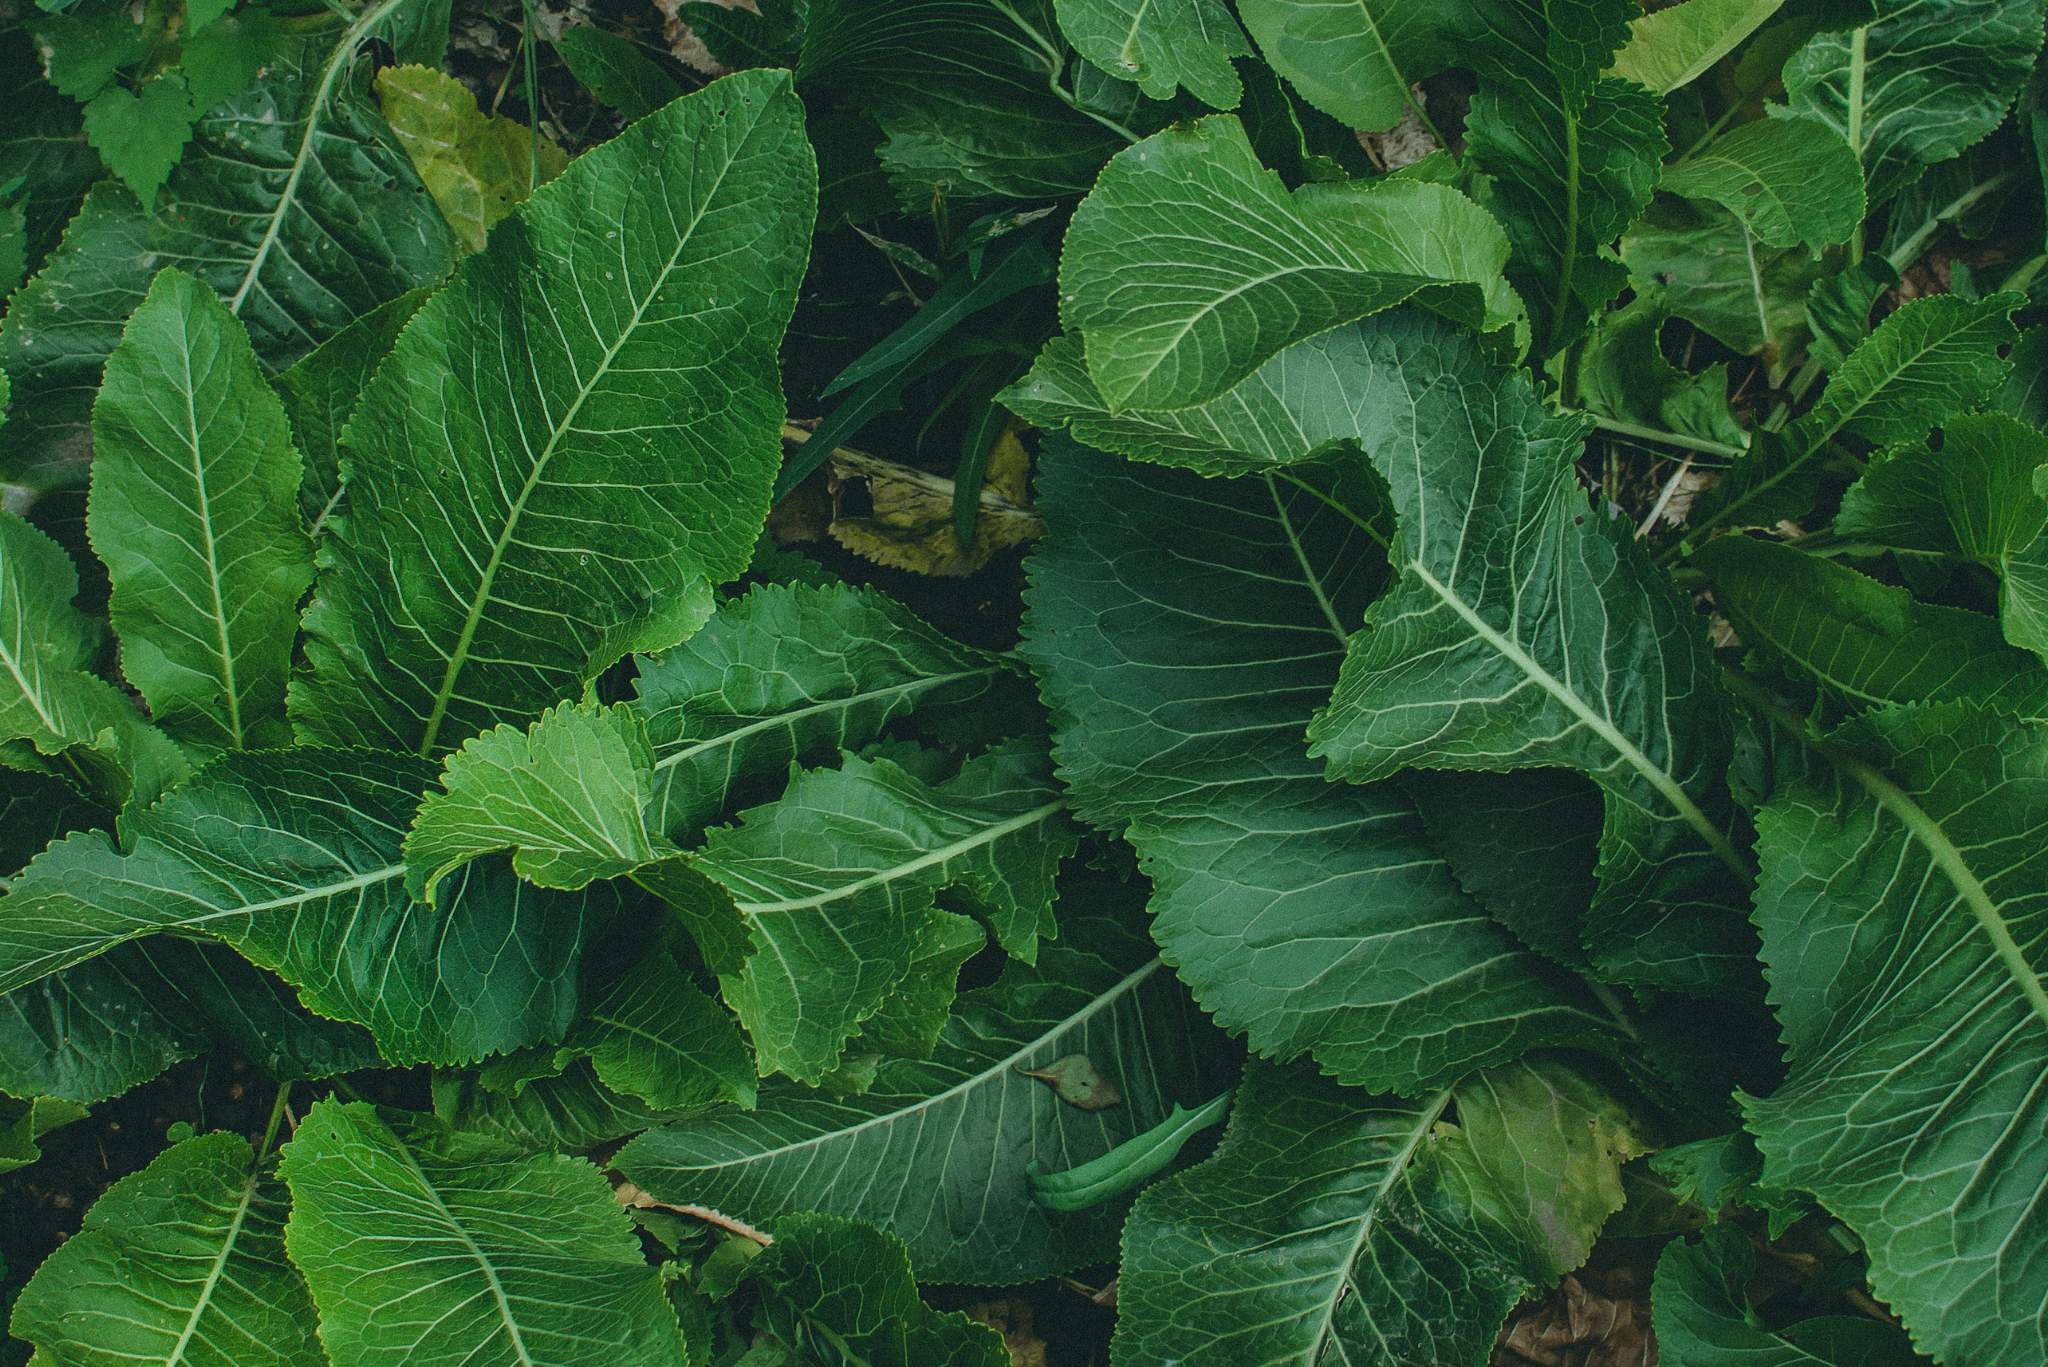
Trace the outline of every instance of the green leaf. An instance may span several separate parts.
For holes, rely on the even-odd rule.
[[[643,1259],[629,1219],[598,1169],[576,1158],[520,1153],[495,1141],[448,1131],[435,1121],[329,1100],[314,1105],[285,1149],[281,1169],[293,1201],[285,1239],[293,1261],[306,1270],[325,1348],[339,1361],[362,1364],[474,1360],[603,1367],[685,1361],[686,1346],[657,1274]]]
[[[111,618],[122,645],[121,667],[162,725],[181,738],[209,749],[275,745],[290,739],[282,710],[299,603],[313,576],[312,551],[294,506],[302,473],[283,407],[264,381],[244,330],[206,285],[176,269],[161,271],[110,357],[94,416],[94,456],[88,530],[112,580]]]
[[[368,311],[275,378],[274,383],[290,420],[293,438],[305,461],[298,506],[311,533],[317,539],[341,504],[341,434],[369,378],[394,345],[398,335],[427,297],[426,291],[411,291]]]
[[[1509,1309],[1530,1290],[1549,1286],[1585,1258],[1602,1223],[1623,1201],[1620,1163],[1647,1148],[1638,1126],[1612,1095],[1559,1062],[1542,1060],[1481,1072],[1449,1089],[1413,1102],[1348,1093],[1305,1067],[1250,1066],[1216,1156],[1156,1186],[1138,1201],[1126,1230],[1115,1350],[1121,1360],[1169,1361],[1199,1367],[1330,1361],[1439,1363],[1483,1361]]]
[[[279,1082],[322,1079],[385,1065],[369,1032],[357,1025],[314,1014],[301,1005],[291,987],[225,945],[165,935],[132,944],[115,951],[155,971],[150,990],[157,1007],[168,1015],[189,1019],[219,1046],[230,1048]],[[64,972],[77,973],[88,964]]]
[[[98,652],[99,630],[74,605],[77,575],[63,548],[11,512],[0,511],[0,742],[25,741],[31,753],[0,753],[0,762],[15,768],[48,768],[78,780],[111,807],[151,801],[185,774],[188,764],[173,742],[143,720],[121,692],[86,669]]]
[[[56,90],[81,102],[88,101],[111,82],[118,71],[145,56],[149,42],[138,14],[120,7],[94,7],[80,13],[61,13],[35,17],[32,30],[47,80]]]
[[[617,111],[628,122],[644,117],[681,95],[683,89],[667,72],[629,40],[602,28],[584,26],[564,29],[554,46],[573,76],[603,103]]]
[[[1178,1105],[1157,1125],[1099,1157],[1055,1173],[1030,1173],[1034,1199],[1051,1211],[1066,1212],[1084,1210],[1134,1190],[1171,1165],[1190,1138],[1221,1121],[1229,1109],[1232,1093],[1226,1092],[1191,1110]]]
[[[2035,0],[1888,0],[1875,24],[1816,34],[1786,62],[1783,77],[1791,108],[1816,114],[1848,138],[1861,160],[1871,206],[1882,206],[1920,175],[1923,168],[1957,155],[1996,129],[2034,64],[2042,43],[2042,13]]]
[[[89,1113],[86,1107],[78,1103],[54,1097],[34,1097],[18,1101],[11,1097],[0,1097],[0,1174],[31,1166],[43,1157],[38,1141],[50,1132],[85,1118]]]
[[[1176,1103],[1202,1094],[1201,1057],[1214,1038],[1164,965],[1137,938],[1091,922],[1073,930],[1077,944],[1048,946],[1037,967],[1012,964],[996,984],[963,994],[929,1059],[886,1059],[865,1093],[842,1097],[785,1087],[767,1090],[757,1111],[722,1110],[666,1126],[631,1142],[614,1161],[620,1172],[659,1199],[700,1202],[756,1224],[805,1209],[872,1221],[903,1238],[921,1277],[992,1284],[1031,1280],[1114,1255],[1121,1205],[1057,1219],[1032,1201],[1026,1173],[1085,1163],[1164,1119]],[[1122,1095],[1121,1104],[1096,1110],[1075,1106],[1028,1072],[1077,1053],[1097,1062]]]
[[[1844,565],[1776,543],[1744,537],[1722,537],[1701,548],[1691,561],[1712,578],[1717,600],[1745,641],[1818,683],[1826,693],[1856,709],[1899,703],[1969,699],[2029,721],[2048,721],[2048,672],[2039,659],[2004,642],[1991,618],[1963,610],[1916,602],[1907,590],[1884,585]]]
[[[1288,345],[1418,295],[1470,325],[1502,326],[1516,305],[1499,279],[1508,243],[1484,212],[1449,187],[1405,180],[1286,190],[1277,176],[1259,165],[1238,119],[1218,114],[1156,135],[1114,157],[1068,228],[1061,264],[1061,321],[1084,341],[1089,373],[1111,409],[1180,409],[1218,396]]]
[[[960,1313],[934,1311],[921,1300],[901,1243],[874,1227],[829,1215],[800,1213],[776,1222],[773,1242],[750,1262],[746,1276],[761,1291],[770,1325],[786,1346],[817,1345],[802,1361],[859,1363],[866,1367],[916,1367],[941,1363],[954,1367],[1009,1367],[1011,1356],[998,1335]]]
[[[167,73],[146,83],[137,94],[115,85],[98,93],[85,108],[86,135],[106,163],[146,208],[154,205],[157,194],[182,156],[198,113],[183,76]]]
[[[813,764],[875,740],[890,723],[918,708],[957,708],[981,702],[1011,670],[998,659],[943,637],[902,606],[878,592],[835,583],[827,586],[767,586],[722,604],[699,634],[660,655],[640,658],[635,707],[644,716],[656,756],[650,826],[680,844],[693,843],[748,785],[785,774],[792,763]]]
[[[652,1109],[665,1111],[729,1100],[751,1108],[758,1092],[754,1065],[732,1021],[711,998],[691,984],[668,951],[656,949],[618,980],[593,1006],[569,1044],[588,1053],[598,1080],[610,1089],[643,1099]]]
[[[1234,109],[1244,92],[1230,59],[1251,54],[1251,46],[1222,0],[1055,0],[1060,29],[1081,56],[1112,77],[1136,83],[1151,99],[1170,100],[1182,86],[1193,96],[1218,109]]]
[[[807,252],[815,174],[787,76],[740,72],[651,116],[574,165],[527,201],[416,315],[373,380],[348,426],[347,516],[334,531],[306,623],[309,672],[293,683],[293,720],[305,738],[443,753],[491,724],[527,722],[627,651],[673,645],[709,616],[710,588],[746,566],[780,454],[776,350]],[[490,386],[459,383],[476,366],[502,375]]]
[[[147,811],[132,811],[119,849],[99,831],[74,834],[52,846],[16,878],[0,907],[0,991],[22,986],[140,936],[169,931],[213,935],[295,985],[307,1005],[324,1015],[366,1024],[393,1062],[458,1062],[559,1037],[576,1014],[581,944],[609,902],[528,888],[497,864],[472,867],[432,910],[405,896],[400,843],[432,768],[420,760],[369,753],[301,749],[226,756]]]
[[[1265,1055],[1309,1054],[1341,1080],[1400,1090],[1418,1088],[1559,1039],[1598,1040],[1603,1028],[1589,1000],[1557,979],[1457,888],[1406,795],[1393,786],[1330,785],[1307,755],[1302,734],[1336,678],[1346,632],[1384,578],[1371,532],[1352,520],[1351,487],[1312,469],[1227,482],[1132,466],[1067,445],[1043,452],[1037,490],[1052,533],[1032,557],[1023,653],[1038,674],[1054,719],[1056,764],[1084,820],[1125,834],[1154,885],[1152,934],[1207,1011]]]
[[[53,1364],[136,1362],[246,1364],[250,1367],[319,1367],[328,1361],[313,1333],[313,1307],[300,1274],[285,1258],[286,1192],[241,1136],[217,1131],[175,1143],[141,1170],[112,1185],[87,1213],[83,1228],[44,1261],[15,1304],[10,1328],[15,1336],[36,1346],[37,1361]]]
[[[682,912],[756,1047],[760,1070],[816,1083],[835,1062],[858,1025],[881,1008],[886,996],[907,973],[929,928],[936,893],[954,887],[994,925],[1001,939],[1028,955],[1036,938],[1052,934],[1053,879],[1060,861],[1077,843],[1062,799],[1044,771],[1043,753],[1014,743],[970,762],[948,783],[931,787],[886,759],[870,762],[849,755],[841,768],[798,772],[780,800],[745,812],[737,825],[712,830],[703,850],[689,859],[690,879],[660,886]]]
[[[1631,226],[1621,242],[1621,255],[1636,286],[1657,288],[1675,316],[1692,323],[1735,352],[1759,356],[1772,376],[1781,376],[1808,341],[1806,302],[1815,283],[1827,274],[1827,267],[1800,248],[1773,250],[1760,246],[1739,218],[1725,210],[1665,200]]]
[[[511,1141],[525,1150],[586,1151],[701,1109],[699,1103],[668,1112],[651,1107],[638,1098],[614,1092],[598,1081],[589,1058],[573,1059],[559,1075],[541,1077],[528,1082],[512,1097],[492,1090],[476,1081],[473,1074],[436,1073],[432,1085],[435,1112],[449,1125]]]
[[[1802,245],[1817,253],[1825,246],[1847,240],[1860,229],[1864,213],[1861,169],[1851,148],[1836,131],[1816,118],[1778,117],[1747,122],[1721,135],[1711,145],[1665,172],[1660,189],[1689,198],[1714,202],[1733,213],[1761,245],[1779,248]]]
[[[480,112],[473,94],[460,81],[434,68],[413,65],[386,68],[378,73],[374,84],[385,117],[465,251],[481,251],[491,228],[543,183],[560,173],[569,159],[551,138],[507,117]]]
[[[0,996],[0,1089],[14,1096],[51,1096],[86,1104],[120,1094],[207,1048],[207,1037],[181,1013],[166,1013],[167,994],[160,974],[134,947],[125,947]]]
[[[1349,126],[1374,131],[1390,128],[1401,119],[1411,104],[1410,85],[1447,64],[1452,46],[1441,15],[1429,6],[1390,4],[1382,0],[1319,0],[1314,4],[1291,0],[1240,0],[1240,13],[1264,57],[1310,104]]]
[[[2048,1300],[2048,1271],[2032,1253],[2048,1238],[2048,1213],[2038,1197],[2048,1181],[2048,1145],[2035,1121],[2048,1062],[2048,939],[2048,731],[1963,703],[1876,711],[1823,751],[1839,779],[1794,778],[1757,815],[1762,873],[1755,898],[1767,978],[1786,1044],[1787,1077],[1771,1097],[1744,1101],[1771,1185],[1808,1190],[1855,1231],[1869,1253],[1871,1290],[1899,1315],[1919,1346],[1945,1362],[2018,1362],[2048,1355],[2048,1333],[2035,1309]]]
[[[440,791],[427,794],[404,844],[407,890],[431,904],[437,887],[457,868],[484,854],[509,849],[516,873],[539,886],[575,890],[598,880],[621,876],[666,853],[670,848],[649,831],[642,815],[651,798],[651,750],[643,721],[631,707],[565,703],[546,712],[528,728],[504,725],[473,738],[446,761]]]
[[[1669,1244],[1657,1262],[1652,1299],[1654,1325],[1663,1361],[1676,1367],[1906,1367],[1923,1361],[1897,1327],[1864,1316],[1817,1316],[1772,1329],[1747,1303],[1746,1289],[1755,1276],[1755,1257],[1748,1236],[1734,1224],[1715,1224],[1695,1243],[1681,1238]]]
[[[1390,486],[1403,531],[1393,554],[1399,582],[1371,608],[1350,643],[1335,693],[1308,728],[1310,754],[1328,761],[1330,775],[1366,784],[1409,768],[1492,770],[1551,766],[1579,770],[1600,785],[1608,803],[1600,860],[1601,893],[1588,928],[1594,961],[1610,973],[1665,987],[1706,990],[1748,961],[1751,945],[1737,916],[1749,864],[1734,842],[1734,806],[1725,785],[1733,725],[1700,624],[1683,595],[1654,567],[1627,525],[1591,508],[1573,472],[1589,423],[1547,411],[1524,375],[1487,363],[1470,338],[1413,318],[1394,318],[1370,328],[1372,365],[1345,396],[1361,424],[1361,444]]]
[[[285,31],[268,9],[252,5],[239,13],[220,17],[195,34],[188,29],[180,45],[179,64],[174,70],[183,77],[191,95],[192,111],[195,117],[251,87],[284,47]]]
[[[1785,0],[1689,0],[1631,19],[1628,41],[1615,56],[1611,73],[1636,82],[1664,96],[1703,75],[1778,11]]]
[[[1940,450],[1925,445],[1907,446],[1879,461],[1845,493],[1835,523],[1837,535],[1902,551],[1959,557],[1983,564],[2001,575],[2000,614],[2005,640],[2048,657],[2048,510],[2048,494],[2040,490],[2041,469],[2048,466],[2048,439],[2032,426],[2000,413],[1958,414],[1943,421]]]
[[[1695,374],[1681,369],[1666,359],[1662,349],[1663,328],[1673,314],[1663,291],[1639,282],[1636,299],[1602,317],[1581,349],[1575,373],[1578,403],[1589,411],[1644,426],[1708,440],[1741,449],[1751,438],[1734,414],[1728,395],[1727,364],[1718,362]]]

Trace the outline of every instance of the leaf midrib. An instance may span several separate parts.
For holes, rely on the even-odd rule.
[[[259,1181],[259,1173],[254,1166],[243,1186],[241,1197],[222,1238],[220,1250],[214,1257],[183,1330],[162,1367],[178,1367],[185,1359],[185,1354],[196,1333],[203,1314],[210,1304],[253,1202]]]
[[[245,743],[237,677],[219,568],[218,541],[214,525],[196,407],[196,381],[191,369],[192,349],[189,335],[185,336],[179,359],[184,378],[183,392],[187,423],[184,435],[190,454],[196,504],[195,512],[199,522],[221,673],[229,734],[233,748],[240,749]]]
[[[494,1266],[449,1209],[437,1188],[427,1176],[403,1138],[393,1133],[395,1148],[441,1215],[446,1226],[462,1244],[486,1278],[497,1310],[509,1336],[520,1367],[541,1367],[528,1351],[510,1306],[508,1296]]]
[[[847,710],[864,702],[920,691],[955,681],[1002,672],[1002,665],[992,665],[923,677],[902,683],[821,700],[793,709],[757,718],[731,730],[687,744],[658,758],[652,766],[656,772],[685,762],[706,751],[732,746],[752,735],[779,728],[802,718],[824,712]]]
[[[622,349],[638,329],[647,309],[665,286],[717,196],[720,187],[752,135],[751,129],[700,196],[696,212],[681,232],[675,248],[590,376],[579,384],[574,399],[554,426],[507,514],[505,523],[488,557],[428,717],[419,753],[429,757],[488,603],[493,585],[523,514],[524,507],[540,481],[561,440]]]
[[[1358,1229],[1343,1261],[1341,1273],[1333,1279],[1333,1288],[1322,1309],[1312,1361],[1319,1361],[1332,1338],[1336,1311],[1346,1289],[1355,1283],[1357,1262],[1397,1181],[1405,1175],[1416,1154],[1450,1101],[1453,1092],[1447,1088],[1438,1093],[1423,1107],[1401,1150],[1390,1163],[1385,1177],[1372,1193],[1364,1214],[1358,1219]]]

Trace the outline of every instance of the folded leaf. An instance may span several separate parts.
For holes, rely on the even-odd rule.
[[[313,1307],[300,1272],[285,1259],[286,1190],[239,1135],[216,1132],[181,1141],[108,1189],[85,1215],[84,1227],[41,1264],[13,1307],[13,1335],[34,1345],[38,1359],[56,1363],[138,1362],[246,1364],[250,1367],[320,1367],[328,1361],[313,1331]]]
[[[153,807],[132,813],[119,848],[102,832],[78,832],[52,846],[17,877],[0,905],[0,991],[22,986],[138,937],[168,931],[213,935],[292,983],[316,1012],[366,1024],[393,1062],[462,1062],[541,1040],[557,1040],[576,1013],[581,944],[610,902],[524,886],[502,867],[480,864],[444,891],[440,908],[430,909],[406,896],[400,842],[432,768],[419,760],[367,753],[300,749],[228,756]]]
[[[1240,0],[1240,12],[1266,61],[1318,109],[1355,128],[1378,131],[1399,123],[1412,100],[1410,86],[1449,63],[1450,41],[1441,16],[1434,7],[1377,0]]]
[[[1786,62],[1783,77],[1791,108],[1813,112],[1847,136],[1853,131],[1873,207],[1883,205],[1918,177],[1924,167],[1956,156],[1996,128],[2033,66],[2042,44],[2042,14],[2034,0],[1894,0],[1881,6],[1879,21],[1859,28],[1834,30],[1815,35]]]
[[[1744,1102],[1771,1185],[1808,1190],[1855,1231],[1869,1252],[1871,1291],[1898,1314],[1919,1346],[1945,1362],[2020,1362],[2048,1355],[2048,1331],[2037,1309],[2048,1300],[2048,1269],[2034,1253],[2048,1240],[2048,1145],[2039,1122],[2048,1051],[2048,730],[1958,703],[1876,711],[1823,750],[1838,778],[1793,780],[1758,815],[1761,876],[1755,901],[1767,978],[1786,1042],[1787,1079],[1771,1096]]]
[[[1896,703],[1972,700],[2025,720],[2048,721],[2048,670],[2037,657],[2006,644],[1992,619],[1973,612],[1916,602],[1907,590],[1884,585],[1847,566],[1784,545],[1743,537],[1722,537],[1702,548],[1691,561],[1713,579],[1717,600],[1745,641],[1818,683],[1826,693],[1856,709]]]
[[[1411,1091],[1558,1039],[1598,1040],[1604,1027],[1589,1000],[1557,980],[1456,886],[1406,795],[1394,786],[1330,785],[1305,751],[1304,729],[1334,681],[1347,632],[1384,576],[1368,526],[1354,520],[1351,485],[1318,469],[1225,482],[1130,465],[1065,444],[1044,453],[1038,489],[1053,532],[1032,560],[1024,647],[1054,715],[1056,764],[1084,820],[1124,832],[1154,884],[1152,934],[1207,1011],[1265,1055],[1309,1054],[1342,1080]]]
[[[206,284],[173,268],[160,272],[107,362],[105,381],[94,409],[94,452],[88,530],[113,582],[110,614],[122,644],[121,670],[142,694],[160,725],[195,745],[233,750],[288,741],[283,705],[299,603],[313,576],[312,552],[295,507],[302,474],[283,407],[265,383],[244,330]]]
[[[1779,248],[1802,245],[1817,253],[1825,246],[1846,240],[1861,228],[1864,211],[1861,170],[1854,153],[1840,133],[1815,117],[1774,117],[1741,124],[1718,137],[1712,144],[1665,172],[1659,188],[1688,198],[1715,202],[1736,215],[1760,244]]]
[[[634,1140],[613,1161],[621,1173],[660,1199],[702,1203],[757,1224],[803,1209],[873,1221],[903,1239],[921,1278],[999,1284],[1048,1276],[1113,1254],[1123,1206],[1055,1217],[1031,1201],[1027,1172],[1064,1168],[1100,1155],[1166,1117],[1174,1103],[1200,1096],[1202,1052],[1213,1038],[1166,967],[1130,936],[1089,925],[1081,931],[1088,947],[1048,946],[1037,968],[1013,964],[996,984],[963,994],[929,1060],[887,1059],[866,1092],[841,1098],[787,1087],[766,1092],[757,1111],[722,1110],[666,1126]],[[1076,1053],[1094,1061],[1123,1096],[1117,1106],[1083,1110],[1028,1073]]]
[[[1124,1361],[1211,1367],[1308,1362],[1439,1363],[1483,1361],[1509,1309],[1530,1290],[1548,1286],[1584,1259],[1606,1217],[1623,1204],[1620,1164],[1648,1147],[1637,1124],[1611,1095],[1562,1063],[1545,1059],[1482,1072],[1450,1089],[1413,1102],[1348,1093],[1304,1066],[1250,1065],[1222,1144],[1213,1158],[1154,1187],[1135,1206],[1125,1236],[1115,1353]]]
[[[433,68],[413,65],[383,69],[374,82],[384,115],[465,251],[481,251],[490,229],[540,184],[560,173],[569,160],[552,138],[512,119],[479,111],[474,95],[457,79]]]
[[[347,428],[346,516],[334,533],[306,623],[309,670],[292,687],[292,719],[305,737],[441,753],[492,724],[526,722],[628,651],[673,645],[709,616],[711,587],[745,568],[780,456],[777,348],[805,259],[814,197],[814,166],[787,76],[741,72],[636,124],[532,196],[416,315],[371,383]]]
[[[576,1158],[523,1154],[495,1141],[448,1131],[435,1121],[329,1100],[314,1105],[285,1149],[281,1168],[293,1201],[285,1239],[293,1261],[306,1270],[325,1348],[336,1359],[359,1364],[475,1360],[605,1367],[687,1361],[685,1343],[656,1273],[644,1260],[628,1217],[597,1168]]]
[[[1250,54],[1250,46],[1227,7],[1218,0],[1055,0],[1060,29],[1082,56],[1108,75],[1135,82],[1150,98],[1171,100],[1180,87],[1217,109],[1233,109],[1242,97],[1242,85],[1229,59]]]
[[[748,784],[784,774],[793,762],[814,763],[875,740],[889,723],[918,707],[959,707],[981,700],[1010,669],[994,658],[951,641],[893,600],[875,591],[836,585],[761,587],[722,605],[696,637],[659,655],[640,658],[635,707],[644,717],[655,751],[655,797],[648,824],[678,843],[692,843]]]
[[[1700,625],[1682,594],[1652,565],[1628,526],[1592,508],[1573,471],[1589,423],[1547,410],[1524,375],[1488,363],[1470,338],[1416,318],[1394,318],[1371,325],[1370,363],[1345,396],[1361,427],[1360,442],[1390,486],[1402,529],[1393,557],[1399,581],[1370,611],[1350,643],[1335,693],[1309,727],[1310,753],[1327,760],[1331,775],[1366,784],[1409,768],[1500,770],[1546,766],[1576,769],[1599,783],[1608,801],[1600,864],[1602,891],[1587,930],[1594,961],[1610,974],[1669,988],[1704,991],[1745,969],[1753,947],[1739,916],[1749,864],[1736,843],[1734,806],[1726,787],[1733,723]]]
[[[1288,190],[1258,162],[1239,120],[1219,114],[1154,136],[1114,157],[1075,216],[1065,239],[1060,274],[1062,324],[1083,339],[1090,373],[1111,409],[1178,409],[1215,398],[1290,344],[1427,291],[1425,298],[1468,323],[1492,328],[1508,323],[1515,305],[1499,278],[1508,244],[1487,214],[1450,187],[1406,180]]]

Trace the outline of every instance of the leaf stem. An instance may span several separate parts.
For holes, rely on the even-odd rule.
[[[1864,117],[1864,100],[1867,59],[1868,26],[1855,28],[1851,36],[1850,64],[1846,97],[1847,110],[1846,139],[1861,166],[1864,154],[1862,136]],[[1853,265],[1863,259],[1866,225],[1860,225],[1849,241],[1849,260]]]
[[[281,1084],[275,1097],[261,1141],[256,1152],[256,1164],[259,1168],[270,1151],[287,1108],[292,1083],[286,1082]]]
[[[1731,460],[1745,457],[1747,449],[1706,438],[1701,438],[1593,414],[1596,429],[1606,432],[1701,454],[1720,456]]]

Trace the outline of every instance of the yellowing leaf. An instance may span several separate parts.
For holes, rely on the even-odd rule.
[[[1043,521],[1025,499],[1030,458],[1013,432],[1006,432],[991,451],[972,546],[962,546],[953,521],[954,480],[843,447],[833,454],[830,470],[834,515],[828,529],[833,538],[848,549],[879,564],[933,576],[960,577],[979,571],[998,553],[1043,535]],[[870,511],[849,515],[847,496],[856,485],[864,486]]]
[[[471,92],[452,76],[426,67],[414,65],[388,68],[378,74],[375,85],[383,113],[441,211],[467,251],[481,251],[490,228],[535,189],[535,131],[517,121],[480,111]],[[545,134],[538,135],[538,184],[551,179],[567,165],[567,155]]]

